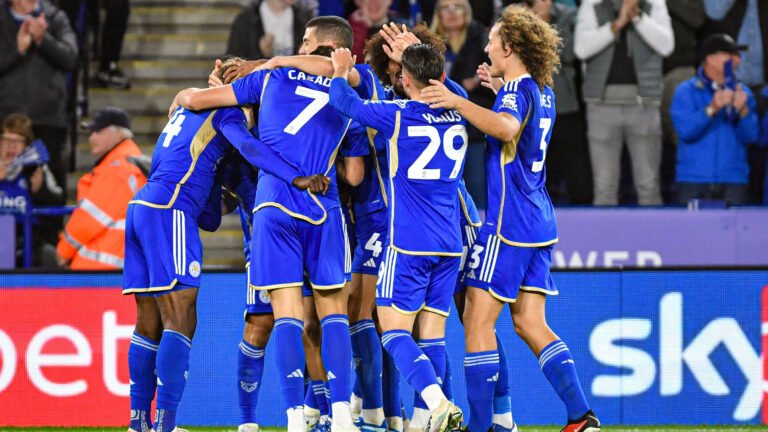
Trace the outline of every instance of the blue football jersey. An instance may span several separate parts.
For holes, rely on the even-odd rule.
[[[172,208],[186,211],[196,220],[207,200],[214,183],[216,163],[232,148],[223,135],[218,133],[213,123],[219,112],[226,113],[230,112],[244,116],[241,110],[234,108],[229,108],[222,110],[189,111],[178,107],[158,138],[153,154],[151,168],[147,183],[134,197],[131,203],[145,205],[156,208]]]
[[[460,222],[477,227],[481,226],[482,224],[480,216],[472,197],[467,191],[465,183],[462,178],[459,183],[459,189],[458,193],[461,211],[460,212]]]
[[[536,82],[527,74],[515,80],[508,82],[498,93],[493,110],[500,113],[506,113],[516,118],[522,124],[519,133],[512,141],[504,143],[490,136],[486,136],[488,145],[485,153],[488,199],[486,225],[493,227],[501,240],[513,246],[538,247],[552,244],[557,241],[557,230],[554,209],[546,188],[545,157],[556,115],[554,94],[548,86],[541,91]]]
[[[239,104],[259,104],[259,136],[262,141],[298,169],[301,175],[323,174],[331,178],[331,186],[326,194],[317,196],[305,191],[300,191],[273,175],[262,170],[259,179],[259,186],[256,197],[256,208],[275,206],[292,216],[317,224],[325,221],[326,211],[339,207],[339,201],[335,167],[335,162],[341,142],[346,133],[351,121],[348,117],[341,115],[328,104],[329,96],[330,78],[311,75],[292,68],[285,68],[272,71],[257,71],[233,83],[233,89]]]
[[[244,251],[246,262],[248,262],[250,255],[250,249],[253,214],[258,177],[258,170],[251,165],[237,152],[231,152],[221,161],[218,174],[220,183],[235,197],[238,203],[238,208],[244,239]]]
[[[462,242],[458,223],[459,215],[458,185],[463,171],[467,144],[466,120],[454,110],[430,109],[428,105],[417,101],[363,101],[354,93],[345,80],[336,78],[331,85],[331,104],[363,125],[373,128],[388,138],[389,172],[389,246],[401,253],[423,255],[462,256]]]
[[[197,219],[212,191],[218,161],[234,146],[249,162],[257,166],[266,167],[279,178],[291,180],[298,175],[297,170],[257,139],[248,131],[245,113],[239,108],[227,108],[194,112],[179,107],[174,113],[159,137],[154,151],[148,182],[135,196],[131,203],[162,209],[172,208],[187,211],[191,217]]]

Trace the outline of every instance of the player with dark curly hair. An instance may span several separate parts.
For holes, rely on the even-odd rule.
[[[558,240],[554,208],[546,190],[544,161],[556,113],[554,95],[550,87],[553,73],[558,69],[561,39],[555,30],[523,6],[510,6],[492,28],[486,50],[491,61],[489,76],[502,78],[505,83],[499,92],[492,110],[485,109],[455,95],[438,82],[423,90],[424,99],[433,107],[452,108],[487,135],[486,166],[488,189],[488,205],[485,222],[467,260],[465,279],[467,290],[464,317],[466,344],[465,371],[467,387],[474,390],[469,394],[470,414],[469,431],[487,431],[491,425],[495,381],[500,370],[495,324],[504,306],[510,304],[516,332],[538,358],[542,371],[565,404],[569,420],[563,432],[598,432],[601,426],[586,400],[568,347],[548,326],[545,315],[546,297],[558,293],[550,274],[552,248]]]

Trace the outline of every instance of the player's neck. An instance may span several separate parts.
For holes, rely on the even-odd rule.
[[[414,86],[409,86],[404,89],[407,95],[409,100],[417,101],[419,102],[423,102],[423,98],[421,94],[421,89],[417,88]]]
[[[513,81],[519,78],[524,75],[528,75],[530,74],[526,67],[520,62],[515,62],[510,65],[509,69],[505,70],[504,77],[505,82]]]

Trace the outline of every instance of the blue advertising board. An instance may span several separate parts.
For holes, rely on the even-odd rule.
[[[556,272],[553,276],[561,295],[548,299],[547,312],[550,326],[570,347],[587,397],[604,424],[753,424],[761,422],[763,387],[761,352],[761,292],[768,284],[767,270],[702,270],[668,271],[664,270]],[[194,426],[211,425],[233,425],[237,424],[236,357],[241,336],[245,298],[245,275],[238,273],[206,273],[198,303],[198,327],[193,343],[189,379],[179,413],[181,424]],[[539,369],[536,359],[514,333],[509,313],[504,313],[497,329],[509,355],[514,418],[520,425],[564,424],[565,410]],[[12,295],[16,288],[86,287],[99,286],[114,290],[121,284],[119,275],[34,275],[4,275],[0,275],[0,297]],[[264,425],[285,425],[285,418],[274,361],[274,353],[271,344],[266,354],[266,367],[259,397],[259,422]],[[466,392],[463,375],[463,332],[455,315],[450,317],[447,343],[453,374],[454,394],[459,405],[466,409]],[[405,384],[402,392],[406,406],[411,404],[412,392]],[[78,304],[56,306],[77,310]],[[129,296],[116,301],[134,302]]]

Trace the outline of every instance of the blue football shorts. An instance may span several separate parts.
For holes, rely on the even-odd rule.
[[[504,302],[514,302],[520,290],[527,292],[535,292],[547,295],[557,295],[558,291],[552,279],[550,270],[551,266],[553,245],[542,247],[519,247],[506,244],[491,230],[481,229],[468,257],[465,267],[464,285],[486,290],[497,299]]]
[[[200,278],[202,270],[202,245],[196,220],[184,211],[176,209],[159,209],[139,204],[129,204],[126,219],[124,275],[123,280],[124,287],[123,294],[161,295],[175,290],[200,286]]]
[[[461,224],[460,222],[462,239],[463,251],[461,259],[460,268],[456,283],[454,294],[457,294],[463,291],[465,287],[464,281],[465,277],[465,273],[464,271],[468,254],[470,250],[472,250],[473,246],[477,239],[477,236],[479,232],[479,228],[466,223],[466,219],[462,218]]]
[[[269,295],[267,291],[260,291],[252,288],[250,282],[250,262],[246,264],[246,273],[248,282],[246,286],[246,301],[245,318],[249,315],[272,314],[273,312]]]
[[[250,288],[258,290],[270,290],[291,287],[302,287],[305,272],[312,288],[318,290],[342,288],[346,280],[345,275],[347,269],[351,270],[351,254],[345,234],[345,227],[341,210],[337,208],[328,211],[326,221],[318,226],[293,217],[278,208],[269,206],[254,213],[251,245]]]
[[[384,255],[383,250],[383,245],[386,244],[386,239],[388,220],[386,209],[382,209],[362,216],[358,216],[355,222],[357,244],[354,250],[354,256],[352,264],[352,273],[374,275],[378,275]]]
[[[387,246],[385,258],[378,276],[376,305],[381,306],[389,306],[401,313],[412,314],[425,310],[446,316],[449,314],[458,273],[460,268],[461,257],[445,256],[411,255],[400,253]]]

